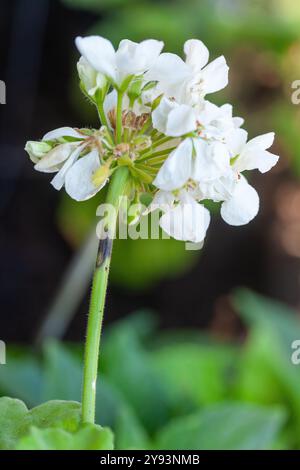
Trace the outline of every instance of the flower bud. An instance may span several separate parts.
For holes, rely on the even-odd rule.
[[[94,173],[92,177],[92,181],[95,187],[98,187],[104,184],[107,179],[109,178],[110,174],[110,166],[108,162],[107,163],[100,166]]]
[[[89,64],[84,57],[81,57],[77,64],[77,68],[83,90],[90,96],[93,98],[98,90],[103,90],[107,83],[105,76],[98,72],[93,68]]]
[[[25,150],[28,154],[31,160],[35,164],[48,153],[51,149],[52,148],[50,144],[46,142],[41,141],[28,141],[25,146]]]
[[[139,77],[135,77],[132,82],[131,82],[127,92],[127,94],[129,98],[131,103],[134,103],[135,100],[140,97],[140,96],[142,92],[143,80],[143,76],[137,76]]]

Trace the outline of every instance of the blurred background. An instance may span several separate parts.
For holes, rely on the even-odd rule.
[[[7,105],[0,105],[0,255],[1,337],[9,346],[13,343],[33,345],[49,336],[70,341],[84,340],[89,289],[95,246],[93,238],[97,199],[76,204],[63,193],[52,189],[47,174],[37,173],[23,150],[26,140],[38,140],[47,131],[63,126],[81,127],[98,125],[96,113],[80,94],[76,69],[78,57],[73,41],[77,35],[100,34],[116,44],[124,37],[137,41],[150,37],[164,40],[167,50],[181,54],[184,40],[198,37],[207,44],[213,58],[224,53],[230,67],[230,86],[211,99],[218,104],[232,102],[236,115],[244,117],[250,137],[274,130],[277,137],[272,151],[281,156],[280,163],[267,175],[251,174],[251,182],[261,195],[261,209],[256,219],[245,227],[229,227],[215,213],[203,250],[192,252],[174,240],[128,240],[115,242],[105,322],[110,334],[102,365],[105,380],[99,393],[106,404],[99,419],[114,427],[115,409],[121,409],[139,443],[171,417],[212,402],[221,402],[227,397],[238,401],[280,405],[287,410],[288,424],[280,443],[289,449],[300,445],[300,390],[299,372],[290,363],[290,347],[292,339],[300,339],[300,324],[297,318],[300,306],[300,106],[291,103],[292,82],[300,78],[300,6],[297,0],[84,0],[2,0],[0,22],[0,79],[7,83]],[[59,343],[46,347],[46,378],[41,386],[41,370],[34,350],[21,358],[17,349],[7,349],[10,356],[7,366],[0,370],[0,393],[21,396],[30,406],[39,403],[42,398],[80,398],[81,362]],[[120,449],[128,446],[122,420],[117,425]],[[133,406],[117,408],[115,387]],[[167,376],[174,396],[164,395],[161,379]],[[139,344],[150,334],[151,358]],[[170,329],[176,329],[183,342],[168,337]],[[153,325],[153,317],[159,323],[159,334]],[[251,289],[235,291],[240,285]],[[144,311],[132,317],[132,311]],[[142,386],[137,393],[136,381]],[[278,416],[273,415],[276,429]],[[263,421],[258,420],[257,433]]]

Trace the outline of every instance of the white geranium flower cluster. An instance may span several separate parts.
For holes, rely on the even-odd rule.
[[[231,225],[245,225],[256,216],[259,208],[259,196],[243,175],[243,171],[257,169],[264,174],[278,162],[278,157],[266,150],[273,144],[274,133],[264,134],[248,141],[247,132],[241,128],[244,119],[233,117],[232,107],[228,104],[218,107],[206,99],[207,95],[225,87],[228,82],[228,67],[223,56],[209,62],[209,49],[199,40],[188,40],[184,46],[185,61],[175,54],[162,53],[163,43],[155,40],[146,40],[138,44],[128,40],[123,40],[116,51],[108,40],[98,36],[75,39],[81,57],[77,65],[82,91],[97,108],[101,122],[101,129],[76,129],[65,127],[49,132],[38,142],[28,141],[26,149],[38,171],[56,173],[51,184],[57,189],[64,187],[69,195],[76,200],[81,201],[91,198],[108,182],[111,175],[121,166],[127,166],[130,174],[130,198],[136,202],[142,193],[149,193],[154,197],[146,212],[161,209],[160,224],[164,231],[178,240],[200,242],[204,240],[211,216],[202,202],[209,200],[221,203],[221,217]]]

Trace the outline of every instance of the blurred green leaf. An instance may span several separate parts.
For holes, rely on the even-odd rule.
[[[132,317],[120,322],[107,333],[105,339],[102,356],[102,369],[105,375],[109,380],[118,390],[135,412],[140,421],[150,432],[161,426],[169,419],[171,411],[170,394],[153,367],[148,353],[142,344],[139,327],[145,328],[140,319],[136,323],[136,317]],[[138,324],[138,328],[134,327]]]
[[[258,450],[271,448],[284,421],[284,414],[281,410],[241,404],[227,404],[226,403],[207,408],[197,414],[187,417],[177,419],[170,424],[159,433],[156,440],[158,449],[171,450],[181,449],[188,450]]]
[[[235,358],[234,349],[227,347],[223,347],[217,344],[204,344],[182,343],[178,343],[162,346],[152,353],[153,361],[155,368],[159,371],[161,378],[168,382],[169,386],[187,399],[193,402],[197,405],[201,405],[210,403],[224,399],[228,391],[230,375],[230,369]]]
[[[133,410],[128,406],[123,406],[118,415],[115,426],[116,443],[115,445],[117,450],[128,450],[130,449],[135,450],[139,449],[144,450],[148,449],[150,447],[149,440],[146,431],[139,421]]]
[[[20,398],[26,402],[30,406],[34,406],[40,403],[42,398],[42,371],[41,366],[36,357],[35,357],[22,347],[22,350],[11,345],[7,353],[7,363],[5,367],[1,367],[0,374],[0,391],[1,395],[6,395],[15,398]]]
[[[40,428],[56,427],[73,432],[78,428],[80,420],[81,409],[81,405],[75,402],[55,401],[44,403],[28,411],[26,406],[22,401],[6,397],[0,398],[0,449],[14,449],[17,443],[20,438],[28,433],[31,426],[36,426]]]
[[[74,433],[70,433],[62,429],[41,429],[34,427],[30,428],[29,434],[20,439],[19,443],[17,445],[17,450],[113,450],[113,435],[109,429],[105,429],[93,424],[88,424],[83,427]]]
[[[63,345],[55,341],[50,341],[45,344],[43,349],[44,355],[44,365],[43,400],[50,400],[59,399],[80,401],[81,397],[82,373],[82,366],[79,359],[73,354]]]
[[[79,354],[75,354],[72,350],[65,345],[56,341],[49,341],[44,347],[44,356],[45,360],[44,367],[44,375],[43,400],[51,400],[55,399],[72,400],[81,401],[81,394],[83,367],[82,363],[83,351]],[[113,385],[109,383],[105,376],[100,372],[97,382],[96,393],[96,422],[102,425],[113,426],[121,410],[124,406],[124,401]]]
[[[300,420],[300,379],[298,367],[293,364],[291,360],[293,340],[300,338],[300,322],[294,311],[281,303],[270,300],[245,289],[239,289],[234,296],[234,304],[241,315],[255,332],[254,341],[247,353],[245,364],[241,363],[242,370],[241,375],[241,389],[245,391],[245,384],[249,386],[252,380],[261,381],[261,390],[250,388],[251,399],[265,394],[265,401],[274,402],[283,402],[289,407],[292,421],[295,421],[296,429],[295,435],[299,444]],[[246,370],[247,361],[253,366]],[[246,377],[249,370],[250,377]]]

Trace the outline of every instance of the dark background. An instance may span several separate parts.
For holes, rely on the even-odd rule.
[[[5,80],[7,88],[7,104],[0,106],[0,252],[1,267],[0,288],[1,321],[0,336],[5,341],[33,342],[60,285],[64,273],[79,245],[69,235],[61,222],[65,209],[57,216],[64,195],[55,191],[50,185],[48,176],[34,171],[33,166],[23,148],[27,140],[39,139],[46,132],[64,125],[83,127],[87,124],[97,126],[95,115],[89,111],[80,94],[75,90],[77,52],[74,45],[74,37],[96,30],[116,43],[122,36],[137,40],[150,36],[163,38],[170,49],[180,53],[182,42],[189,37],[198,37],[204,40],[212,51],[212,57],[224,52],[230,65],[232,86],[221,97],[220,102],[228,99],[246,119],[246,127],[252,136],[275,129],[278,135],[273,150],[281,155],[281,162],[269,175],[253,175],[251,181],[261,194],[261,209],[257,218],[247,226],[239,228],[228,226],[215,215],[202,253],[193,253],[193,262],[183,268],[158,270],[153,279],[139,288],[130,287],[113,273],[107,302],[106,321],[110,322],[139,308],[147,307],[157,311],[162,326],[211,328],[223,335],[239,335],[240,327],[230,302],[230,293],[236,286],[245,285],[259,292],[284,301],[298,308],[299,304],[300,257],[299,218],[300,200],[298,183],[299,111],[290,101],[290,83],[297,78],[297,62],[293,53],[299,46],[298,33],[276,29],[276,22],[268,37],[263,27],[272,20],[273,9],[268,13],[267,7],[271,2],[255,2],[262,25],[261,31],[253,21],[253,34],[245,33],[243,16],[236,16],[236,11],[225,9],[230,20],[226,26],[227,36],[223,42],[216,37],[220,20],[219,2],[112,2],[90,1],[83,7],[72,8],[69,1],[64,3],[57,0],[2,0],[0,6],[0,79]],[[70,339],[83,339],[88,305],[87,294],[76,310],[76,314],[67,329],[60,333]],[[170,8],[170,24],[164,22],[166,8]],[[176,8],[186,12],[186,18],[177,17]],[[143,272],[144,256],[140,253],[138,262]],[[161,18],[161,26],[152,25],[152,19]],[[144,249],[148,254],[152,247],[145,242]],[[193,12],[194,3],[203,14]],[[292,137],[282,131],[294,129]],[[130,261],[123,270],[131,270]],[[238,9],[237,2],[228,2]],[[275,15],[280,25],[280,15]],[[80,225],[80,218],[73,223]]]

